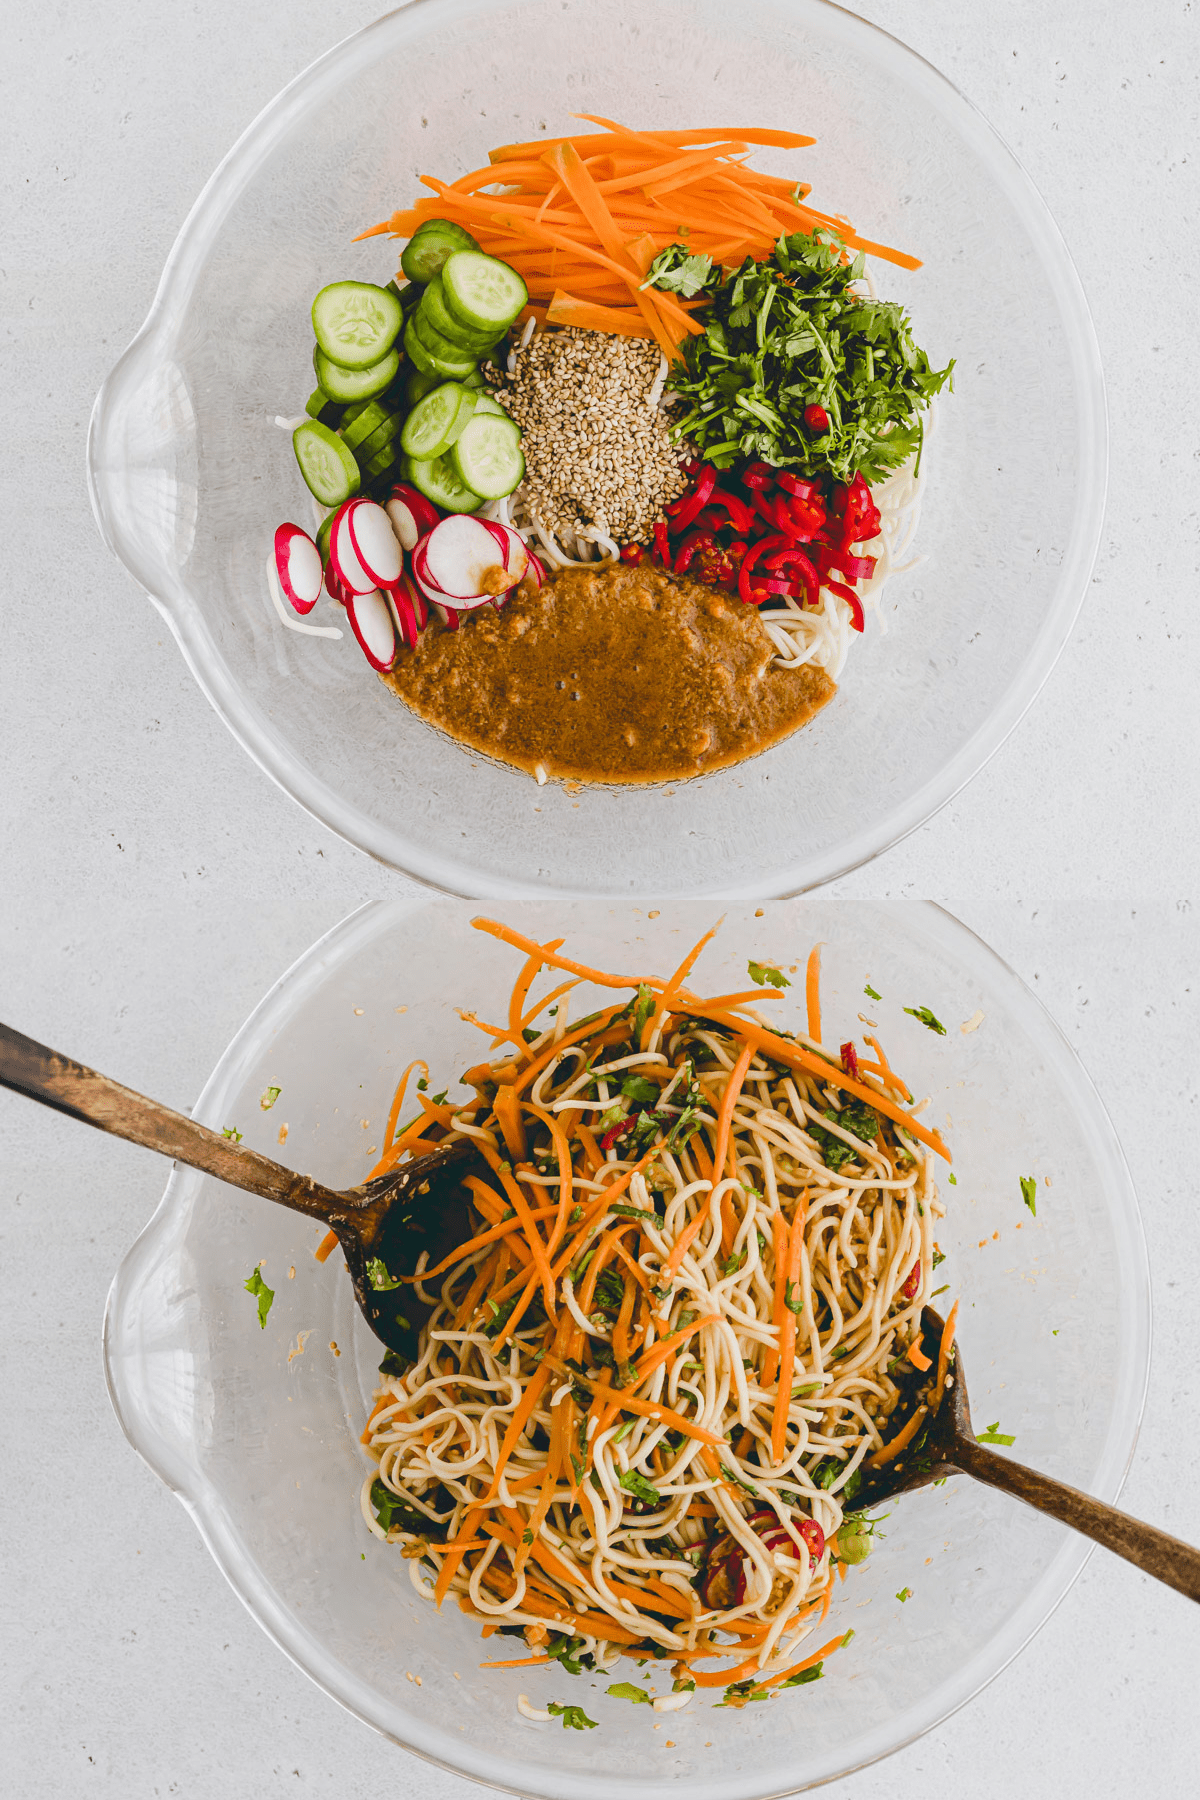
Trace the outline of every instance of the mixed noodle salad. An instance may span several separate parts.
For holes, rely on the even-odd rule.
[[[425,1094],[425,1064],[407,1070],[391,1110],[390,1140],[412,1072],[420,1069],[418,1116],[389,1143],[377,1173],[450,1138],[473,1139],[481,1173],[465,1178],[478,1228],[465,1244],[411,1278],[434,1309],[411,1367],[389,1352],[363,1440],[372,1462],[360,1501],[370,1531],[401,1549],[418,1592],[439,1607],[450,1600],[492,1634],[520,1637],[520,1653],[482,1666],[609,1670],[622,1656],[660,1659],[673,1671],[672,1709],[702,1688],[722,1688],[730,1705],[814,1678],[848,1631],[810,1648],[841,1577],[870,1551],[871,1522],[853,1509],[860,1473],[892,1458],[912,1434],[894,1418],[902,1393],[892,1374],[906,1358],[940,1400],[953,1334],[952,1313],[936,1360],[922,1354],[919,1322],[939,1254],[934,1159],[950,1152],[912,1110],[912,1096],[873,1035],[835,1050],[822,1043],[818,949],[807,962],[807,1031],[772,1030],[757,1010],[770,988],[703,998],[686,985],[707,933],[668,979],[620,977],[592,969],[488,920],[475,922],[526,955],[503,1025],[470,1019],[492,1036],[495,1058],[466,1071],[476,1098],[462,1107]],[[598,1012],[570,1025],[567,996],[585,979],[616,992]],[[543,965],[566,976],[534,1004],[528,994]],[[749,965],[757,984],[789,985],[781,970]]]

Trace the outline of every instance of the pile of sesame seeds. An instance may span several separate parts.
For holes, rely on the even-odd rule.
[[[688,483],[680,463],[687,448],[671,444],[666,421],[657,405],[661,353],[652,341],[569,327],[541,332],[517,352],[496,396],[520,427],[527,472],[521,495],[527,512],[555,537],[597,529],[620,543],[646,542],[666,503],[682,494]]]

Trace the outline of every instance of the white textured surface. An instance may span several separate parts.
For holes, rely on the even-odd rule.
[[[185,1108],[250,1005],[298,951],[356,902],[394,887],[394,879],[308,822],[242,755],[206,705],[156,616],[99,544],[86,502],[82,449],[93,392],[145,314],[163,259],[198,188],[245,123],[307,61],[372,14],[347,0],[176,8],[155,0],[97,11],[72,0],[10,18],[0,111],[8,128],[0,284],[7,453],[0,478],[10,540],[0,715],[3,743],[2,1008],[6,1020]],[[1109,0],[985,9],[928,0],[859,7],[946,71],[1005,135],[1045,195],[1079,264],[1106,360],[1113,431],[1112,494],[1098,572],[1081,624],[1045,691],[1011,742],[954,805],[912,839],[844,884],[846,892],[931,894],[976,928],[1029,980],[1081,1053],[1122,1134],[1142,1198],[1155,1288],[1157,1338],[1147,1417],[1124,1503],[1170,1530],[1200,1541],[1196,1415],[1196,1012],[1200,978],[1195,491],[1200,378],[1196,357],[1198,16],[1188,0],[1156,0],[1133,14]],[[7,1610],[0,1791],[16,1800],[300,1794],[355,1800],[383,1792],[461,1800],[480,1790],[406,1758],[342,1714],[282,1660],[233,1599],[178,1506],[125,1447],[106,1400],[97,1341],[110,1272],[156,1202],[163,1179],[153,1160],[2,1095],[7,1477],[0,1502]],[[1200,1613],[1100,1552],[1055,1617],[1013,1667],[955,1719],[885,1764],[826,1791],[865,1800],[959,1792],[989,1800],[1196,1790]]]

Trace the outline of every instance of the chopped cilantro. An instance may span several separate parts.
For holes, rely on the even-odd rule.
[[[652,1211],[627,1204],[616,1202],[610,1204],[608,1211],[613,1215],[641,1221],[656,1221],[657,1215]]]
[[[416,1086],[418,1091],[423,1092],[427,1091],[428,1085],[427,1077],[420,1077],[417,1081]]]
[[[744,1245],[740,1252],[732,1253],[724,1262],[722,1266],[722,1278],[727,1277],[739,1270],[745,1264],[747,1257],[747,1250]]]
[[[696,1683],[694,1679],[687,1677],[674,1680],[672,1686],[672,1693],[686,1692],[692,1692],[696,1691]]]
[[[1035,1177],[1020,1177],[1020,1186],[1024,1203],[1036,1218],[1036,1203],[1037,1181]]]
[[[912,1590],[906,1586],[898,1591],[895,1597],[899,1602],[904,1603],[912,1596]]]
[[[621,1084],[621,1093],[638,1104],[649,1104],[658,1100],[661,1092],[659,1085],[646,1077],[633,1073],[624,1077]]]
[[[731,1468],[722,1462],[719,1466],[722,1475],[726,1480],[734,1484],[750,1495],[757,1496],[759,1490],[753,1485],[744,1480]]]
[[[269,1086],[260,1098],[260,1108],[264,1111],[271,1110],[282,1090],[280,1086]]]
[[[797,1292],[798,1283],[789,1283],[786,1290],[785,1301],[786,1308],[798,1316],[803,1312],[804,1305],[803,1296]]]
[[[608,1695],[615,1698],[628,1700],[634,1704],[653,1704],[653,1696],[646,1690],[630,1682],[621,1682],[610,1685],[606,1690]]]
[[[863,991],[865,995],[875,1001],[881,1000],[881,996],[868,982],[865,986]]]
[[[275,1296],[274,1291],[267,1286],[262,1278],[260,1268],[256,1267],[244,1284],[245,1290],[257,1297],[260,1328],[265,1328],[266,1320]]]
[[[937,1267],[946,1260],[945,1253],[942,1253],[935,1245],[932,1255],[932,1268],[936,1270]]]
[[[446,1101],[448,1089],[443,1091],[431,1097],[433,1104],[442,1104]]]
[[[498,1303],[489,1298],[486,1303],[494,1316],[483,1327],[485,1334],[493,1338],[504,1328],[516,1305],[518,1296],[513,1295],[502,1303]]]
[[[865,268],[861,254],[842,263],[843,245],[835,230],[823,228],[809,234],[782,235],[764,260],[747,259],[732,273],[713,267],[695,292],[707,295],[703,334],[688,338],[667,384],[685,403],[676,416],[673,434],[692,443],[696,454],[723,470],[746,458],[760,458],[803,475],[832,476],[848,483],[859,470],[869,484],[906,462],[922,441],[921,409],[948,382],[954,364],[935,372],[914,341],[908,317],[900,304],[861,297],[852,290]],[[686,246],[656,259],[655,285],[700,279]],[[805,410],[814,403],[824,407],[829,427],[817,436],[804,423]]]
[[[529,1026],[522,1028],[522,1038],[527,1044],[535,1042],[542,1034],[537,1028]]]
[[[386,1375],[402,1375],[410,1365],[410,1361],[393,1350],[389,1349],[385,1353],[379,1367],[379,1373]]]
[[[957,1186],[957,1177],[952,1171],[948,1177],[950,1186],[951,1185]]]
[[[1003,1434],[998,1430],[999,1420],[987,1427],[985,1432],[976,1434],[976,1441],[980,1443],[1010,1446],[1015,1442],[1015,1435]]]
[[[946,1029],[928,1007],[906,1007],[902,1010],[907,1014],[915,1018],[929,1029],[939,1035],[946,1036]]]
[[[392,1276],[381,1258],[375,1257],[367,1262],[366,1271],[372,1287],[375,1291],[388,1291],[401,1286],[401,1278]]]
[[[579,1705],[566,1705],[550,1701],[547,1706],[547,1710],[551,1715],[561,1717],[564,1728],[580,1730],[596,1728],[597,1722],[590,1719]]]
[[[429,1532],[433,1522],[386,1486],[381,1478],[377,1477],[372,1481],[369,1497],[380,1525],[385,1532],[397,1524],[414,1531]]]
[[[533,1533],[531,1529],[527,1527],[522,1534],[522,1543],[526,1545],[532,1545],[534,1540]]]
[[[578,1676],[585,1668],[590,1671],[595,1669],[594,1655],[590,1652],[582,1652],[583,1637],[553,1634],[542,1650],[551,1660],[556,1660],[567,1673]]]
[[[619,1272],[611,1266],[602,1271],[596,1282],[594,1293],[594,1304],[596,1309],[611,1314],[614,1318],[619,1314],[625,1292],[625,1283]]]
[[[640,1044],[642,1030],[655,1009],[656,1001],[654,993],[646,984],[642,983],[638,987],[636,999],[632,1008],[632,1036],[635,1044]]]
[[[661,1503],[661,1496],[658,1490],[636,1470],[628,1470],[620,1476],[619,1486],[631,1494],[638,1500],[648,1505],[658,1507]]]
[[[781,1690],[807,1684],[822,1678],[823,1672],[823,1658],[822,1660],[794,1674],[780,1684]]]
[[[222,1136],[226,1139],[236,1143],[242,1142],[242,1133],[234,1127],[223,1128]]]
[[[790,981],[784,976],[778,968],[750,960],[747,965],[750,978],[759,986],[769,985],[781,989],[791,985]]]
[[[937,1297],[949,1290],[949,1284],[944,1284],[944,1285],[933,1291],[929,1298]]]
[[[635,1422],[634,1418],[630,1417],[624,1421],[614,1436],[612,1440],[613,1445],[619,1444],[631,1431]]]
[[[767,1701],[770,1697],[770,1691],[758,1685],[753,1678],[732,1684],[725,1689],[723,1700],[717,1703],[718,1707],[725,1706],[739,1707],[750,1701]]]
[[[862,1102],[851,1101],[839,1111],[832,1108],[823,1108],[823,1116],[865,1142],[873,1141],[879,1133],[879,1119],[874,1110]],[[853,1147],[820,1126],[810,1123],[807,1129],[821,1150],[824,1162],[831,1171],[836,1171],[847,1163],[856,1160],[857,1154]]]

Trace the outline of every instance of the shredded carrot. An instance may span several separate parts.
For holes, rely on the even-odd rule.
[[[425,1079],[428,1080],[429,1072],[428,1065],[421,1059],[416,1059],[403,1071],[394,1094],[386,1125],[383,1142],[383,1147],[385,1152],[390,1148],[407,1086],[408,1078],[414,1069],[419,1068],[423,1071]]]
[[[314,1259],[321,1263],[325,1262],[340,1241],[336,1230],[330,1229],[314,1252]]]
[[[908,1359],[912,1365],[921,1371],[926,1371],[933,1366],[932,1360],[924,1355],[919,1346],[918,1342],[914,1341],[909,1347],[907,1353]]]
[[[527,1153],[526,1137],[521,1115],[519,1099],[513,1087],[507,1084],[502,1084],[498,1087],[494,1103],[494,1111],[510,1157],[514,1162],[525,1159]]]
[[[933,1396],[931,1402],[931,1411],[936,1413],[944,1392],[949,1365],[950,1356],[954,1341],[958,1304],[956,1300],[947,1318],[941,1340],[938,1358],[938,1372]]]
[[[878,1059],[880,1074],[885,1084],[897,1090],[902,1100],[911,1103],[912,1095],[906,1085],[893,1071],[877,1039],[869,1034],[864,1034],[864,1039],[874,1050]]]
[[[786,1448],[786,1429],[794,1364],[796,1315],[785,1303],[780,1334],[780,1369],[772,1425],[772,1459],[777,1466],[783,1462]],[[807,1212],[807,1189],[797,1208],[790,1229],[788,1243],[785,1298],[799,1277],[804,1228]]]
[[[907,1445],[914,1437],[922,1424],[929,1415],[929,1408],[925,1405],[920,1405],[896,1437],[871,1456],[865,1459],[864,1466],[871,1469],[880,1467],[893,1460]]]
[[[760,1685],[764,1687],[774,1686],[807,1669],[842,1647],[849,1633],[844,1633],[831,1640],[800,1662],[764,1680]]]
[[[523,1658],[483,1662],[478,1665],[481,1669],[502,1669],[515,1668],[547,1663],[552,1660],[548,1655],[534,1655]]]
[[[822,1042],[821,1031],[821,1017],[819,988],[820,976],[821,945],[819,943],[813,946],[808,958],[806,970],[806,985],[807,1032],[810,1038],[818,1044]]]

